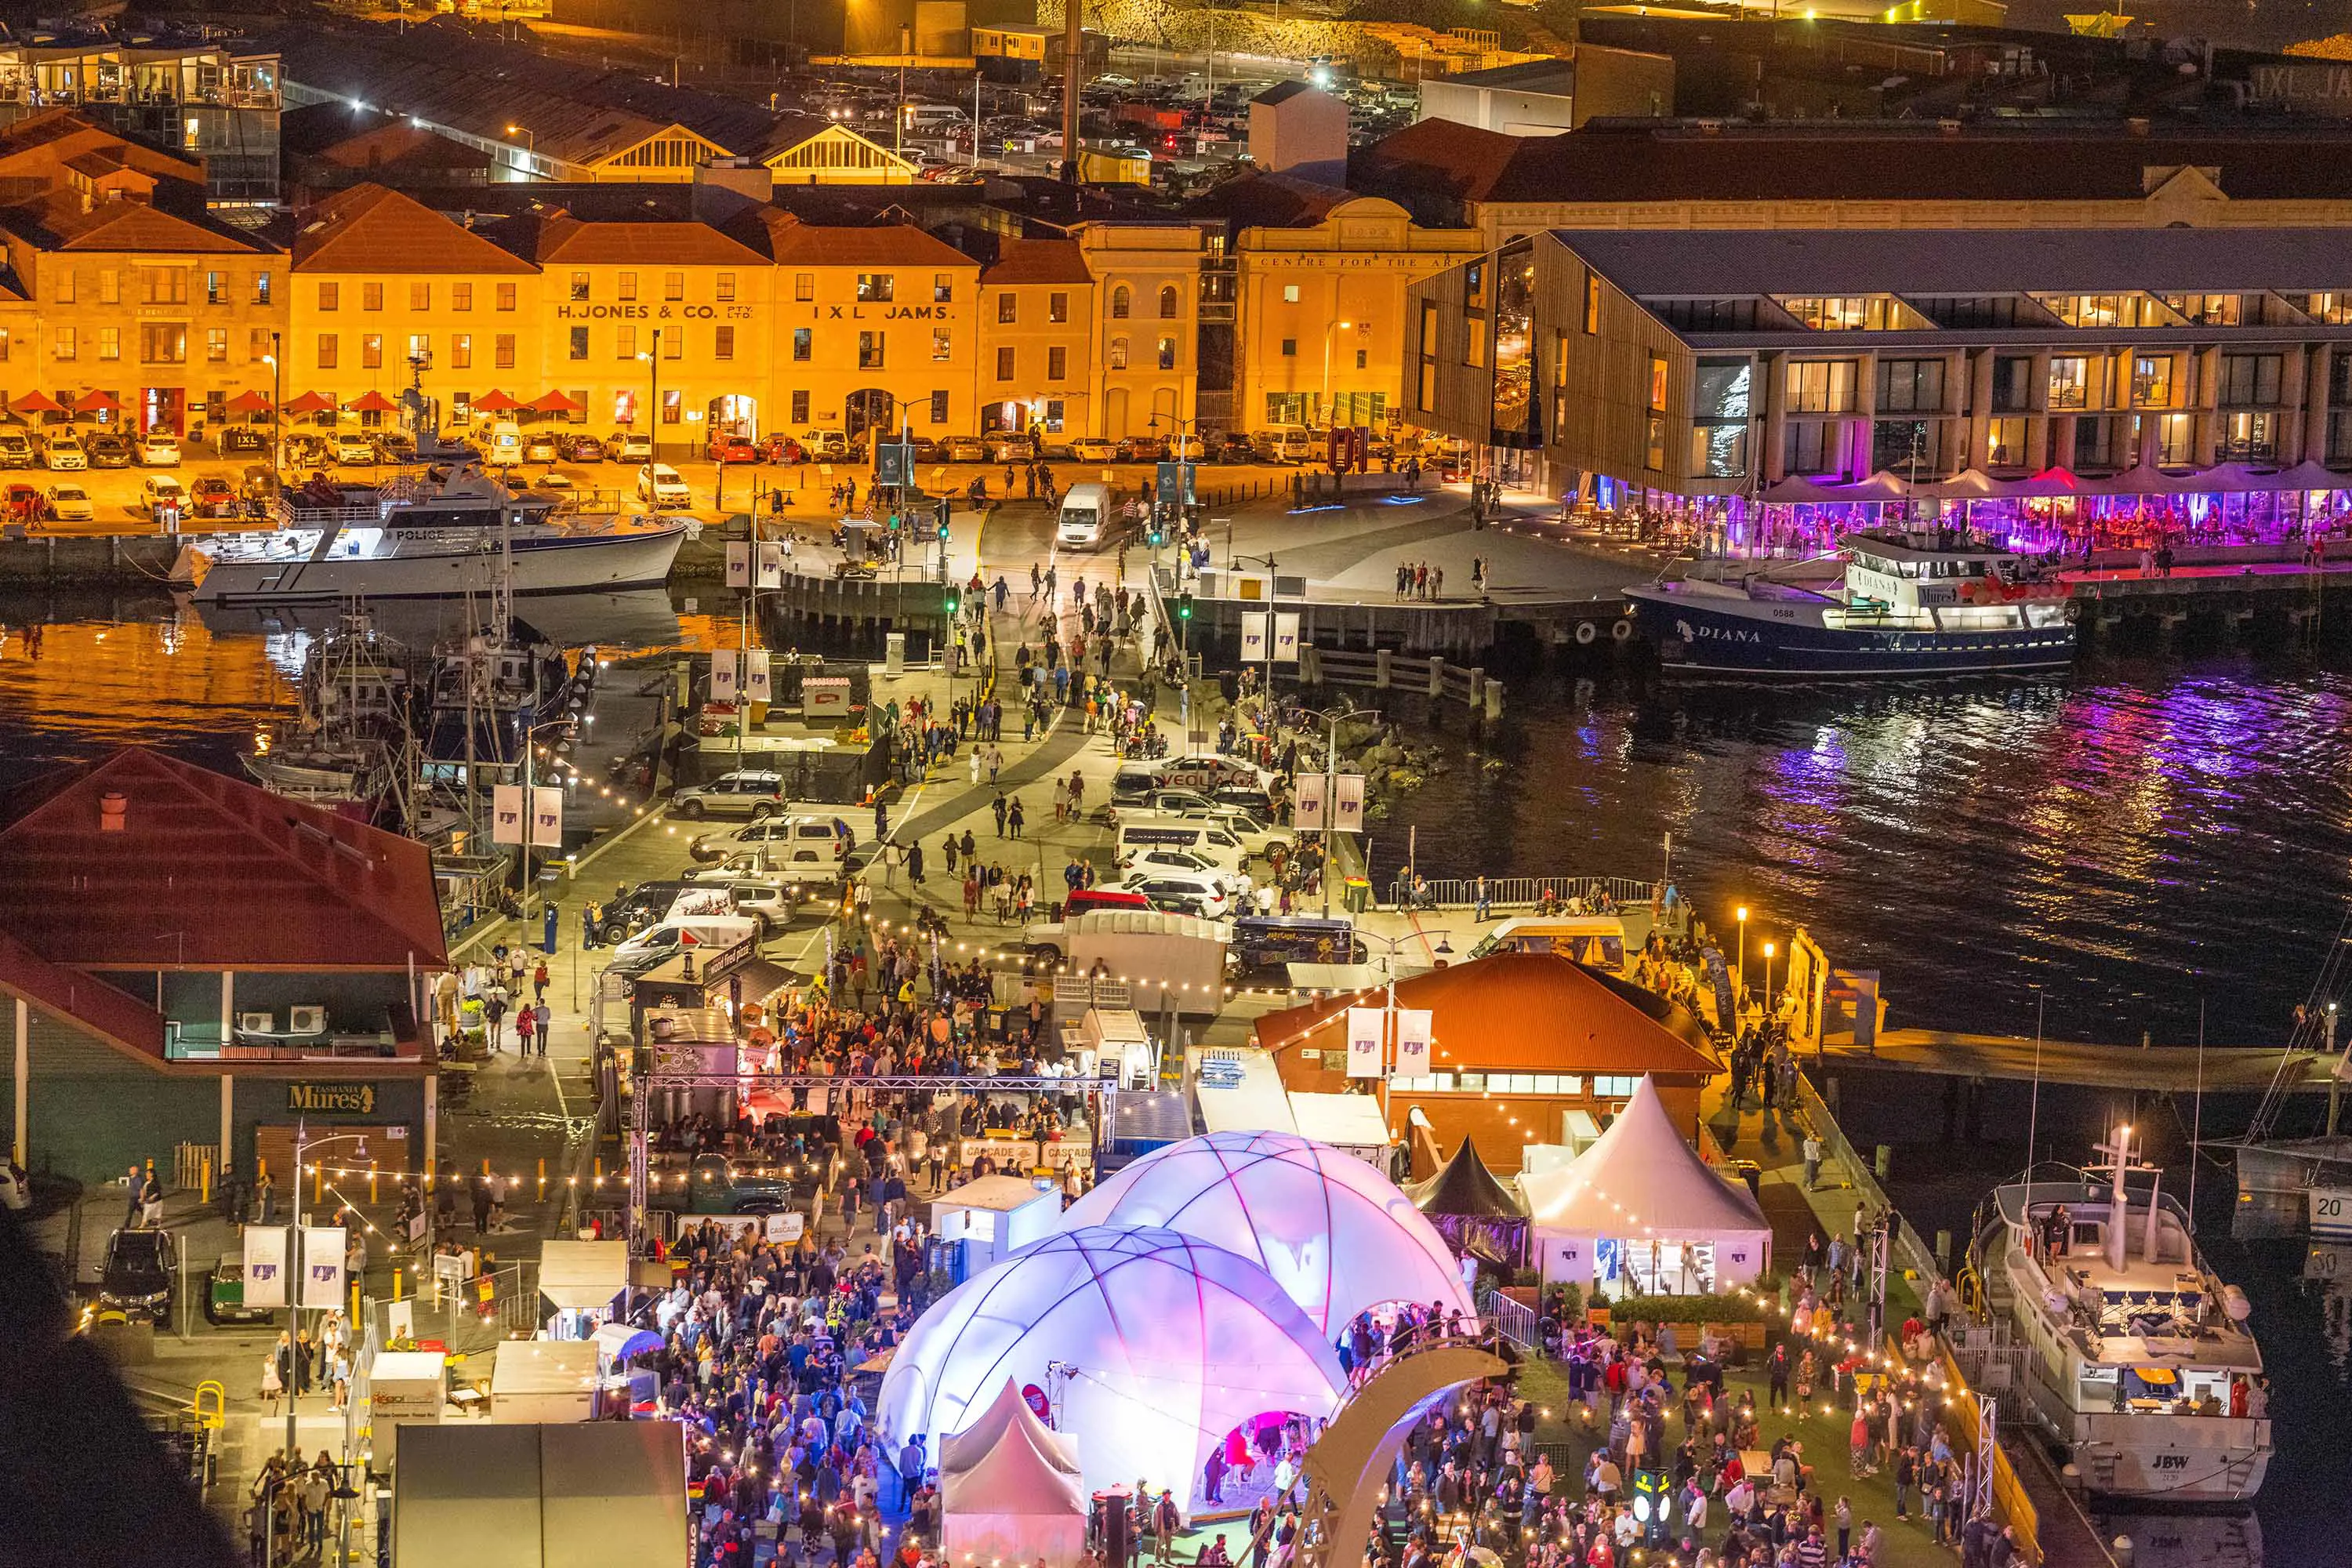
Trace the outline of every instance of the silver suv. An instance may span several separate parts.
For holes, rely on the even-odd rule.
[[[761,820],[782,813],[786,805],[783,774],[773,770],[743,770],[729,773],[706,784],[680,789],[674,794],[670,806],[672,814],[693,821],[713,816],[733,816]]]

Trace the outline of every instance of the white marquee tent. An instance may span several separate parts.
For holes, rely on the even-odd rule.
[[[1646,1076],[1610,1128],[1570,1165],[1518,1178],[1530,1215],[1536,1257],[1545,1285],[1568,1281],[1582,1288],[1675,1294],[1715,1294],[1757,1279],[1769,1266],[1771,1229],[1753,1194],[1708,1166],[1679,1133]]]
[[[1272,1411],[1328,1418],[1344,1394],[1344,1382],[1332,1346],[1269,1275],[1249,1259],[1165,1228],[1114,1229],[1097,1226],[1056,1234],[960,1286],[925,1312],[895,1354],[879,1392],[878,1421],[894,1440],[958,1432],[973,1424],[1008,1379],[1025,1391],[1033,1385],[1053,1398],[1057,1429],[1077,1435],[1083,1475],[1089,1490],[1141,1480],[1192,1497],[1209,1449],[1241,1422]]]
[[[1441,1302],[1469,1316],[1475,1314],[1444,1241],[1407,1196],[1382,1174],[1340,1149],[1281,1131],[1225,1131],[1192,1138],[1138,1159],[1079,1199],[1063,1216],[1065,1226],[1164,1226],[1248,1258],[1266,1270],[1326,1339],[1335,1335],[1362,1311],[1386,1302]]]
[[[1078,1563],[1086,1549],[1087,1501],[1074,1439],[1048,1429],[1036,1416],[1009,1377],[996,1399],[968,1428],[944,1440],[940,1464],[943,1509],[942,1552],[953,1563],[1003,1562],[1061,1568]]]

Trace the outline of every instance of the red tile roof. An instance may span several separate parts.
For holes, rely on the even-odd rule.
[[[915,226],[904,224],[871,226],[826,226],[804,223],[769,226],[772,253],[777,266],[967,268],[977,266],[973,259]]]
[[[370,183],[354,186],[314,205],[300,216],[293,242],[293,266],[299,271],[346,273],[532,274],[538,270],[532,264],[405,195]]]
[[[1611,983],[1561,956],[1547,953],[1500,952],[1402,980],[1395,988],[1399,1006],[1432,1009],[1436,1069],[1622,1075],[1654,1074],[1711,1077],[1721,1069],[1702,1043],[1706,1037],[1686,1013],[1632,986]],[[1377,988],[1265,1015],[1255,1024],[1257,1043],[1278,1054],[1299,1046],[1345,1053],[1345,1012],[1351,1006],[1381,1005],[1384,992]]]
[[[982,286],[1010,286],[1037,284],[1087,285],[1094,280],[1076,241],[1048,239],[1006,239],[997,261],[982,269],[981,279]]]
[[[68,191],[0,211],[0,225],[40,249],[158,254],[206,254],[247,253],[265,248],[249,237],[208,218],[175,216],[141,200],[102,201],[85,210],[79,196]]]
[[[709,226],[697,222],[631,221],[583,221],[558,212],[539,224],[531,256],[542,265],[605,265],[760,267],[767,264],[764,257]]]
[[[429,853],[423,846],[147,749],[127,748],[100,762],[47,774],[0,800],[0,930],[44,961],[71,966],[384,970],[446,968],[446,955]],[[118,832],[101,827],[102,799],[112,793],[125,797],[123,826]]]

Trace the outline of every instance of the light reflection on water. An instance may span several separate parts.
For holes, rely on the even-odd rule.
[[[2233,1044],[2269,1041],[2304,993],[2341,912],[2352,848],[2352,673],[2283,672],[2225,665],[2127,671],[2101,679],[1813,692],[1571,687],[1517,697],[1502,768],[1453,767],[1375,829],[1376,878],[1393,872],[1413,826],[1425,875],[1500,870],[1656,876],[1666,832],[1674,834],[1674,879],[1704,916],[1724,925],[1737,902],[1753,907],[1751,940],[1802,923],[1842,965],[1883,971],[1897,1024],[2012,1033],[2032,1016],[2032,985],[2049,988],[2053,1034],[2122,1041],[2189,1038],[2201,991]]]

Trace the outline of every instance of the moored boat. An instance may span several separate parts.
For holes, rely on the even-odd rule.
[[[1833,582],[1810,583],[1760,571],[1735,578],[1692,576],[1627,590],[1641,625],[1669,675],[1703,679],[1838,679],[2022,671],[2064,667],[2074,658],[2075,637],[2064,585],[2039,575],[2026,558],[1947,529],[1873,529],[1841,539],[1845,568]]]

